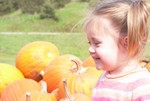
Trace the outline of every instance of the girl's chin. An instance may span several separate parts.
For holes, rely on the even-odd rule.
[[[99,70],[104,70],[104,67],[99,65],[96,65],[96,69]]]

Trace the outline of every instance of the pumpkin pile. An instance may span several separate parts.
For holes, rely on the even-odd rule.
[[[83,61],[81,60],[76,56],[72,54],[64,54],[60,55],[60,51],[58,49],[53,43],[45,41],[35,41],[27,44],[20,49],[16,55],[16,65],[14,66],[8,64],[0,63],[0,78],[1,76],[0,85],[0,101],[55,101],[82,101],[86,99],[88,99],[85,101],[90,101],[91,96],[93,87],[95,86],[97,80],[102,73],[102,71],[98,71],[95,67],[94,62],[91,57],[90,57]],[[91,63],[93,64],[86,64],[88,63],[92,62]]]

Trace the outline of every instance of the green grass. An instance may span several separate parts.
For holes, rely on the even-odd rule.
[[[7,63],[15,65],[15,60],[17,52],[21,49],[24,45],[34,41],[38,41],[38,40],[51,42],[57,46],[60,51],[60,54],[72,54],[78,57],[82,60],[89,56],[88,50],[88,46],[87,41],[85,35],[86,34],[76,34],[74,33],[70,34],[62,33],[59,35],[34,35],[22,34],[18,35],[16,34],[8,35],[0,34],[0,62]]]
[[[51,19],[45,19],[41,20],[39,17],[39,14],[30,15],[28,14],[22,14],[20,10],[17,11],[11,14],[3,16],[0,16],[0,32],[21,32],[19,31],[24,32],[66,32],[71,31],[73,27],[85,17],[85,13],[88,5],[87,3],[75,2],[73,2],[68,4],[63,8],[55,10],[56,15],[59,20],[57,21],[55,21]],[[79,31],[81,30],[80,27],[75,27],[77,28],[73,30],[75,31]]]
[[[60,54],[72,54],[78,57],[82,60],[86,59],[89,55],[88,51],[88,47],[87,40],[85,34],[81,33],[69,33],[71,34],[63,33],[59,33],[61,34],[51,35],[44,35],[40,34],[36,35],[34,34],[30,35],[28,34],[10,34],[8,35],[0,34],[0,62],[7,63],[15,65],[15,61],[16,55],[19,50],[20,49],[26,44],[30,43],[30,42],[42,40],[40,41],[46,41],[51,42],[57,46],[60,51]],[[150,58],[150,41],[148,41],[145,54],[147,58]]]

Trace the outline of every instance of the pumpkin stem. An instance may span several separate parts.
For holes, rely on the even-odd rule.
[[[48,93],[47,90],[47,83],[43,80],[40,81],[41,88],[41,92]]]
[[[140,61],[142,62],[149,63],[150,61],[150,59],[146,58],[145,58]]]
[[[31,93],[30,92],[26,92],[26,101],[31,101]]]
[[[74,58],[73,58],[70,60],[76,64],[76,65],[71,67],[70,70],[75,73],[78,73],[79,74],[87,71],[89,69],[87,68],[82,68],[82,64],[78,59]]]
[[[67,83],[65,77],[63,80],[63,83],[65,91],[66,97],[69,101],[73,101],[74,99],[73,95],[72,97],[67,86]]]
[[[45,73],[44,71],[39,72],[41,73],[37,73],[39,74],[35,76],[34,79],[34,80],[38,82],[42,80]]]

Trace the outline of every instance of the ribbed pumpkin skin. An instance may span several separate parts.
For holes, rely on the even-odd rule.
[[[30,99],[31,97],[31,101],[57,101],[57,100],[54,94],[50,94],[38,91],[31,91],[30,93],[31,95]],[[26,101],[26,94],[23,94],[19,99],[19,101]]]
[[[4,101],[19,101],[19,99],[21,95],[27,93],[25,92],[35,90],[40,91],[41,89],[40,84],[35,81],[31,79],[27,79],[23,78],[25,79],[21,79],[14,82],[8,85],[3,91],[1,95],[1,100]]]
[[[82,62],[79,58],[73,55],[69,54],[64,54],[66,55],[62,55],[56,58],[52,61],[51,62],[47,67],[45,70],[45,73],[43,79],[47,84],[48,88],[48,92],[50,93],[51,92],[57,88],[60,81],[61,80],[65,77],[71,73],[72,73],[70,70],[70,68],[74,65],[76,64],[70,60],[73,58],[74,58],[78,59],[81,63]]]
[[[92,67],[86,67],[87,71],[85,72],[79,73],[75,73],[71,75],[68,75],[66,79],[67,79],[67,85],[69,90],[71,94],[82,93],[87,95],[91,97],[92,93],[92,91],[94,87],[95,86],[97,81],[99,77],[102,73],[102,71],[98,71],[96,68]],[[63,83],[61,82],[59,83],[58,92],[58,99],[61,99],[65,97],[65,92],[63,87]],[[83,66],[81,69],[84,68]]]
[[[95,67],[95,63],[92,57],[90,56],[83,61],[83,66],[86,67]]]
[[[43,41],[34,41],[36,42],[32,42],[26,45],[20,49],[17,55],[16,60],[16,67],[23,73],[26,78],[30,78],[32,79],[42,70],[48,65],[50,61],[52,61],[55,57],[59,56],[59,51],[57,47],[53,44],[49,42]]]
[[[21,71],[18,70],[15,66],[3,63],[0,63],[0,96],[1,94],[1,93],[6,86],[11,83],[22,78],[24,78],[23,73],[22,75]]]

